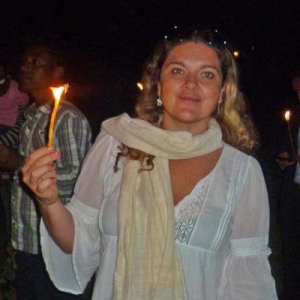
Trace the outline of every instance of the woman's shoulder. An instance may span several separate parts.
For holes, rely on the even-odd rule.
[[[224,152],[222,156],[223,160],[223,164],[224,162],[228,167],[237,168],[243,168],[245,172],[249,167],[260,168],[260,164],[259,163],[255,157],[251,155],[241,151],[226,143],[224,143]]]
[[[101,131],[93,144],[86,155],[83,163],[81,173],[81,177],[87,177],[82,180],[95,176],[95,174],[99,174],[102,176],[106,177],[113,169],[119,149],[118,147],[120,144],[117,140],[110,135],[104,131]]]
[[[95,141],[89,151],[86,157],[87,160],[90,156],[92,156],[92,160],[100,160],[107,159],[111,156],[115,157],[119,151],[119,147],[121,143],[109,133],[102,129],[97,136]]]
[[[94,143],[93,146],[99,148],[97,147],[102,147],[110,145],[111,146],[118,144],[120,144],[120,142],[118,140],[105,130],[103,129],[101,129],[97,137],[96,138]]]
[[[250,155],[230,145],[226,143],[224,143],[224,150],[228,155],[245,160],[252,158],[255,158]]]
[[[262,182],[263,175],[261,166],[260,165],[256,158],[237,149],[225,143],[223,154],[222,152],[221,160],[218,166],[217,172],[215,174],[216,178],[215,182],[228,182],[234,195],[239,195],[245,186],[251,186],[251,182],[255,182],[258,180]]]

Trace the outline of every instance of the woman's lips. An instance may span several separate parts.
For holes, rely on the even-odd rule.
[[[189,96],[179,96],[178,98],[181,100],[192,102],[199,102],[202,101],[198,98]]]

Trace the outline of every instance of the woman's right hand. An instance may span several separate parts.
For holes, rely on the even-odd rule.
[[[75,232],[73,219],[71,214],[58,199],[57,174],[55,168],[54,163],[60,156],[60,152],[54,150],[48,147],[43,147],[30,154],[21,170],[23,175],[23,182],[35,193],[40,204],[41,213],[45,224],[52,238],[61,248],[65,253],[71,253],[73,248]]]
[[[23,175],[23,180],[26,185],[34,192],[39,199],[40,203],[45,205],[53,203],[58,200],[57,175],[54,164],[54,161],[60,157],[60,152],[56,151],[51,148],[47,147],[43,147],[31,153],[29,157],[25,161],[25,163],[21,170]]]

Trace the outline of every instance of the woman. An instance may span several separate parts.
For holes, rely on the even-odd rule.
[[[52,279],[58,288],[68,292],[81,293],[93,273],[97,271],[93,299],[277,299],[268,261],[268,200],[262,172],[256,160],[235,148],[250,152],[258,142],[249,121],[243,121],[241,117],[244,105],[238,94],[236,69],[232,54],[223,46],[217,44],[211,32],[201,32],[193,31],[190,35],[161,43],[148,63],[143,78],[144,90],[136,106],[139,119],[131,119],[126,114],[110,119],[103,123],[100,135],[86,158],[70,204],[65,208],[60,202],[55,181],[56,176],[54,162],[59,156],[59,152],[45,148],[38,150],[29,157],[22,170],[25,182],[36,194],[46,228],[42,225],[42,243],[45,261]]]

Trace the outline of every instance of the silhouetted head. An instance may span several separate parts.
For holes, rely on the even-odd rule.
[[[65,60],[62,51],[50,44],[37,43],[29,46],[25,51],[23,57],[20,69],[20,88],[31,96],[35,102],[39,105],[49,101],[50,90],[49,87],[64,84],[65,64]]]

